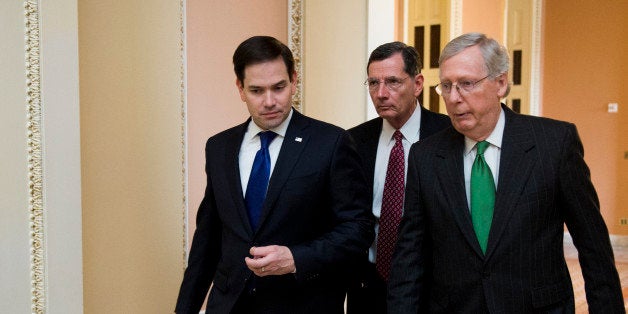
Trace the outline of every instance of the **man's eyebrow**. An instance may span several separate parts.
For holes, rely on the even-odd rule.
[[[281,85],[286,84],[289,82],[285,79],[270,85],[270,87],[275,87]],[[266,87],[254,85],[250,85],[246,88],[251,89],[262,89]]]
[[[276,86],[284,84],[287,84],[287,80],[283,79],[285,80],[282,80],[272,85],[272,86]]]

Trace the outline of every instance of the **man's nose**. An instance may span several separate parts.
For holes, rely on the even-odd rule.
[[[275,105],[274,104],[274,102],[275,98],[273,93],[271,90],[267,90],[264,95],[264,105],[269,106]]]
[[[389,96],[389,93],[388,88],[387,88],[385,83],[384,82],[380,82],[377,87],[376,94],[376,96],[380,98],[384,98]]]
[[[452,87],[449,95],[449,99],[452,100],[456,101],[460,99],[462,95],[461,96],[460,90],[458,85],[452,85]]]

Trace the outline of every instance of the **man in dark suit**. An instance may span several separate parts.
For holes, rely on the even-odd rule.
[[[624,313],[621,287],[606,226],[600,213],[598,197],[590,179],[590,172],[583,159],[583,148],[575,126],[570,123],[515,113],[499,102],[509,93],[508,70],[508,52],[494,40],[478,33],[461,35],[446,45],[440,57],[440,90],[454,127],[418,143],[411,148],[404,216],[401,224],[398,244],[394,256],[388,296],[388,309],[400,313],[574,313],[573,290],[563,250],[564,224],[568,229],[579,254],[590,313]]]
[[[242,124],[211,137],[206,144],[207,187],[197,215],[197,225],[176,308],[176,313],[198,313],[211,284],[206,313],[343,313],[347,281],[345,274],[356,260],[363,257],[373,239],[373,220],[368,210],[368,189],[353,142],[347,132],[335,126],[306,117],[293,109],[291,99],[296,90],[296,76],[292,54],[287,46],[272,37],[258,36],[245,40],[236,50],[233,57],[237,85],[241,98],[247,105],[251,118]],[[265,168],[268,179],[260,181],[257,170]],[[259,203],[251,201],[261,196]]]
[[[424,78],[420,72],[421,62],[416,49],[401,42],[390,42],[377,47],[370,55],[367,65],[368,78],[365,83],[379,117],[372,119],[349,130],[357,145],[368,182],[371,187],[372,210],[375,217],[387,220],[386,215],[381,212],[385,210],[396,210],[386,205],[395,201],[383,194],[392,188],[385,188],[386,182],[391,180],[387,175],[387,168],[394,166],[389,161],[396,142],[394,135],[398,130],[403,153],[400,158],[403,168],[400,172],[401,177],[405,176],[408,152],[413,143],[451,125],[450,120],[447,116],[427,110],[420,105],[417,98],[422,93]],[[371,246],[368,259],[364,259],[357,269],[357,279],[351,287],[347,296],[347,314],[376,313],[386,313],[386,282],[399,221],[394,220],[387,223],[388,229],[380,228],[378,224],[375,228],[380,234]],[[404,184],[398,184],[399,193],[398,220],[401,216],[403,200]],[[389,246],[389,256],[385,256],[384,249],[378,250],[378,246]],[[385,231],[393,237],[385,235]]]

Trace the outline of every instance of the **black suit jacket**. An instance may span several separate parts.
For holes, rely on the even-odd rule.
[[[255,284],[257,292],[265,297],[263,301],[282,305],[273,313],[342,313],[346,282],[342,275],[354,260],[363,257],[374,237],[372,218],[369,213],[368,190],[353,142],[348,134],[338,127],[306,117],[294,110],[270,180],[266,199],[263,207],[258,230],[253,231],[248,221],[239,174],[238,153],[249,121],[211,137],[206,144],[206,162],[207,184],[205,195],[197,213],[197,225],[176,308],[176,313],[198,313],[213,280],[213,287],[208,298],[207,313],[229,313],[238,298],[254,275],[246,266],[244,259],[252,246],[280,245],[287,246],[293,254],[297,273],[280,276],[256,277]]]
[[[502,145],[494,213],[486,254],[482,253],[473,229],[465,192],[463,162],[464,136],[452,128],[418,143],[411,148],[404,216],[401,224],[400,237],[394,257],[389,289],[388,309],[396,313],[574,313],[573,290],[563,251],[564,224],[568,228],[579,254],[590,313],[624,313],[624,307],[620,284],[606,226],[600,213],[598,197],[590,180],[590,172],[583,159],[583,148],[575,126],[570,123],[516,114],[502,105],[506,119]]]

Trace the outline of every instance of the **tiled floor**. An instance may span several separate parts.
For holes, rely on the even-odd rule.
[[[584,288],[584,281],[582,277],[581,270],[577,260],[578,255],[576,250],[572,244],[565,242],[565,255],[573,283],[575,297],[576,313],[588,313],[588,308]],[[628,247],[614,247],[615,260],[617,269],[620,277],[624,299],[624,306],[628,311]]]

